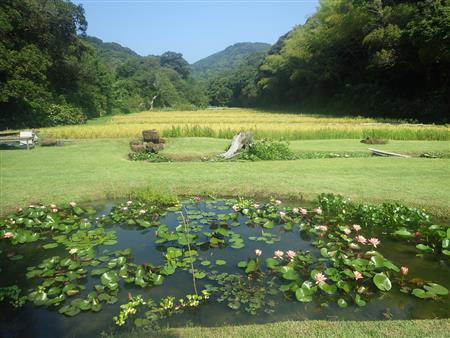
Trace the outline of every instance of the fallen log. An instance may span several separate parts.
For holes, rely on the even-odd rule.
[[[368,148],[374,155],[379,156],[386,156],[384,157],[391,156],[407,158],[410,158],[411,156],[401,154],[385,151],[380,150],[372,148]]]
[[[251,131],[248,131],[244,132],[240,132],[233,137],[231,144],[228,150],[224,153],[217,155],[220,157],[227,159],[233,158],[239,154],[241,150],[249,145],[253,142],[253,136]]]

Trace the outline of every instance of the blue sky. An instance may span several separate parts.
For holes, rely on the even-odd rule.
[[[168,50],[182,53],[186,59],[191,63],[223,49],[228,46],[238,42],[262,42],[273,43],[282,35],[298,24],[304,23],[307,17],[315,12],[319,0],[246,0],[242,1],[232,0],[82,0],[73,0],[74,3],[83,4],[88,22],[88,34],[102,39],[107,42],[117,42],[132,49],[141,55],[159,55]]]

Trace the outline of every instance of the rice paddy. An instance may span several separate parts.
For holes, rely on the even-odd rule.
[[[354,117],[332,117],[321,115],[277,113],[249,109],[226,108],[222,109],[209,109],[193,111],[162,111],[144,112],[101,118],[84,125],[44,128],[40,130],[42,137],[69,139],[120,138],[128,138],[139,137],[143,129],[158,129],[164,137],[197,137],[230,138],[237,132],[241,130],[252,130],[256,138],[263,138],[292,140],[315,139],[359,139],[370,136],[395,140],[450,140],[450,132],[448,126],[401,123],[397,121],[382,121],[370,118]]]

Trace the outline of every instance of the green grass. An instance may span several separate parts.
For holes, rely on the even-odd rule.
[[[183,162],[161,163],[132,162],[127,160],[128,139],[77,141],[62,147],[39,147],[33,150],[10,150],[0,151],[1,213],[32,202],[59,202],[72,200],[85,201],[107,198],[123,197],[139,188],[146,187],[182,195],[200,194],[204,195],[231,196],[239,195],[262,198],[274,195],[282,198],[310,200],[323,192],[339,193],[357,200],[376,202],[390,200],[413,206],[422,206],[433,212],[444,214],[449,212],[450,193],[448,188],[450,175],[449,161],[441,159],[364,158],[245,162]],[[184,140],[168,142],[167,152],[203,155],[203,148],[209,152],[222,151],[226,140],[211,147],[211,140],[197,140],[203,145],[189,153],[189,146],[182,146]],[[317,145],[323,147],[323,143],[318,141]],[[430,147],[425,141],[423,147]],[[309,143],[309,147],[314,147],[313,143]],[[334,150],[331,142],[330,151]]]
[[[369,136],[401,140],[450,140],[449,127],[440,125],[423,125],[403,123],[392,121],[380,121],[371,118],[351,117],[337,117],[320,115],[283,113],[270,112],[251,109],[231,108],[190,111],[163,111],[143,112],[125,115],[118,115],[100,118],[84,125],[44,128],[40,130],[42,136],[54,138],[76,138],[80,139],[95,138],[128,138],[139,137],[144,129],[157,129],[166,137],[200,137],[231,138],[237,132],[243,130],[253,130],[256,138],[266,138],[295,140],[314,139],[360,139]]]
[[[296,337],[310,337],[319,338],[342,337],[365,337],[426,338],[431,337],[436,338],[447,337],[450,329],[450,319],[444,319],[442,320],[407,320],[375,321],[329,321],[319,320],[291,321],[263,324],[232,326],[208,327],[178,328],[166,329],[152,333],[141,331],[134,331],[110,336],[123,338],[154,337],[178,337],[201,338],[206,337],[210,338],[241,337],[251,338]]]

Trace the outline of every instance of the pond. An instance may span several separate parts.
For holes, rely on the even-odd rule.
[[[422,210],[389,204],[367,206],[354,204],[338,196],[321,195],[313,208],[290,207],[274,199],[259,205],[249,200],[210,200],[194,198],[174,206],[162,207],[141,201],[112,202],[80,207],[74,203],[66,205],[32,206],[20,209],[0,222],[0,337],[94,337],[103,332],[128,330],[135,325],[156,327],[160,325],[181,326],[190,325],[217,326],[226,324],[263,323],[274,321],[316,319],[339,320],[368,320],[450,318],[450,301],[447,289],[450,285],[449,250],[450,231],[447,225],[435,225]]]

